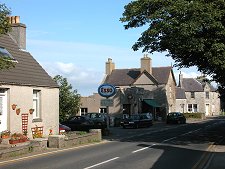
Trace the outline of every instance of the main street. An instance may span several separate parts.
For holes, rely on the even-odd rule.
[[[149,128],[129,129],[115,128],[111,128],[112,135],[105,137],[103,143],[64,150],[56,151],[51,151],[51,152],[39,155],[20,158],[8,161],[0,162],[0,168],[9,169],[73,169],[112,169],[151,169],[199,169],[207,162],[213,143],[219,144],[224,136],[225,130],[225,120],[221,118],[213,118],[209,120],[196,123],[191,123],[179,125],[168,125],[161,123],[156,124]]]

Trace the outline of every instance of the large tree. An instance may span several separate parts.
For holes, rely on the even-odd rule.
[[[11,12],[5,5],[6,4],[0,4],[0,37],[1,35],[1,34],[5,34],[9,32],[11,29],[10,23],[9,22],[9,18],[8,18]],[[4,54],[5,53],[0,52],[0,70],[3,69],[7,69],[14,66],[15,64],[11,58]]]
[[[142,51],[151,53],[156,52],[168,52],[167,56],[171,56],[175,60],[175,65],[180,68],[185,67],[197,66],[199,71],[212,77],[217,82],[220,84],[222,89],[225,89],[225,78],[224,74],[225,70],[225,0],[135,0],[126,5],[123,15],[120,19],[124,24],[125,29],[135,28],[144,26],[145,30],[137,41],[133,46],[133,50],[137,50],[142,49]]]
[[[67,119],[71,116],[76,115],[80,107],[80,96],[77,92],[77,90],[73,90],[72,85],[68,83],[67,79],[59,75],[56,75],[53,79],[56,81],[59,86],[59,118],[60,122],[61,122]]]

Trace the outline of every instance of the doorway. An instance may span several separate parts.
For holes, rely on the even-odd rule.
[[[5,89],[0,89],[0,132],[6,130],[7,130],[7,90]]]

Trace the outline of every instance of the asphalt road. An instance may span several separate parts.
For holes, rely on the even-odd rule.
[[[129,129],[115,128],[111,128],[111,135],[107,137],[104,137],[104,143],[58,151],[56,152],[51,152],[39,155],[22,158],[4,162],[0,162],[0,168],[3,169],[151,169],[198,169],[202,167],[204,161],[206,161],[207,153],[210,149],[213,143],[217,143],[224,136],[225,130],[225,120],[220,118],[215,118],[205,122],[177,125],[168,125],[160,123],[156,124],[149,128]]]

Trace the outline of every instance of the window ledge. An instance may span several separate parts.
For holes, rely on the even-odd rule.
[[[40,118],[35,118],[37,119],[33,119],[32,122],[42,122],[42,119]]]

